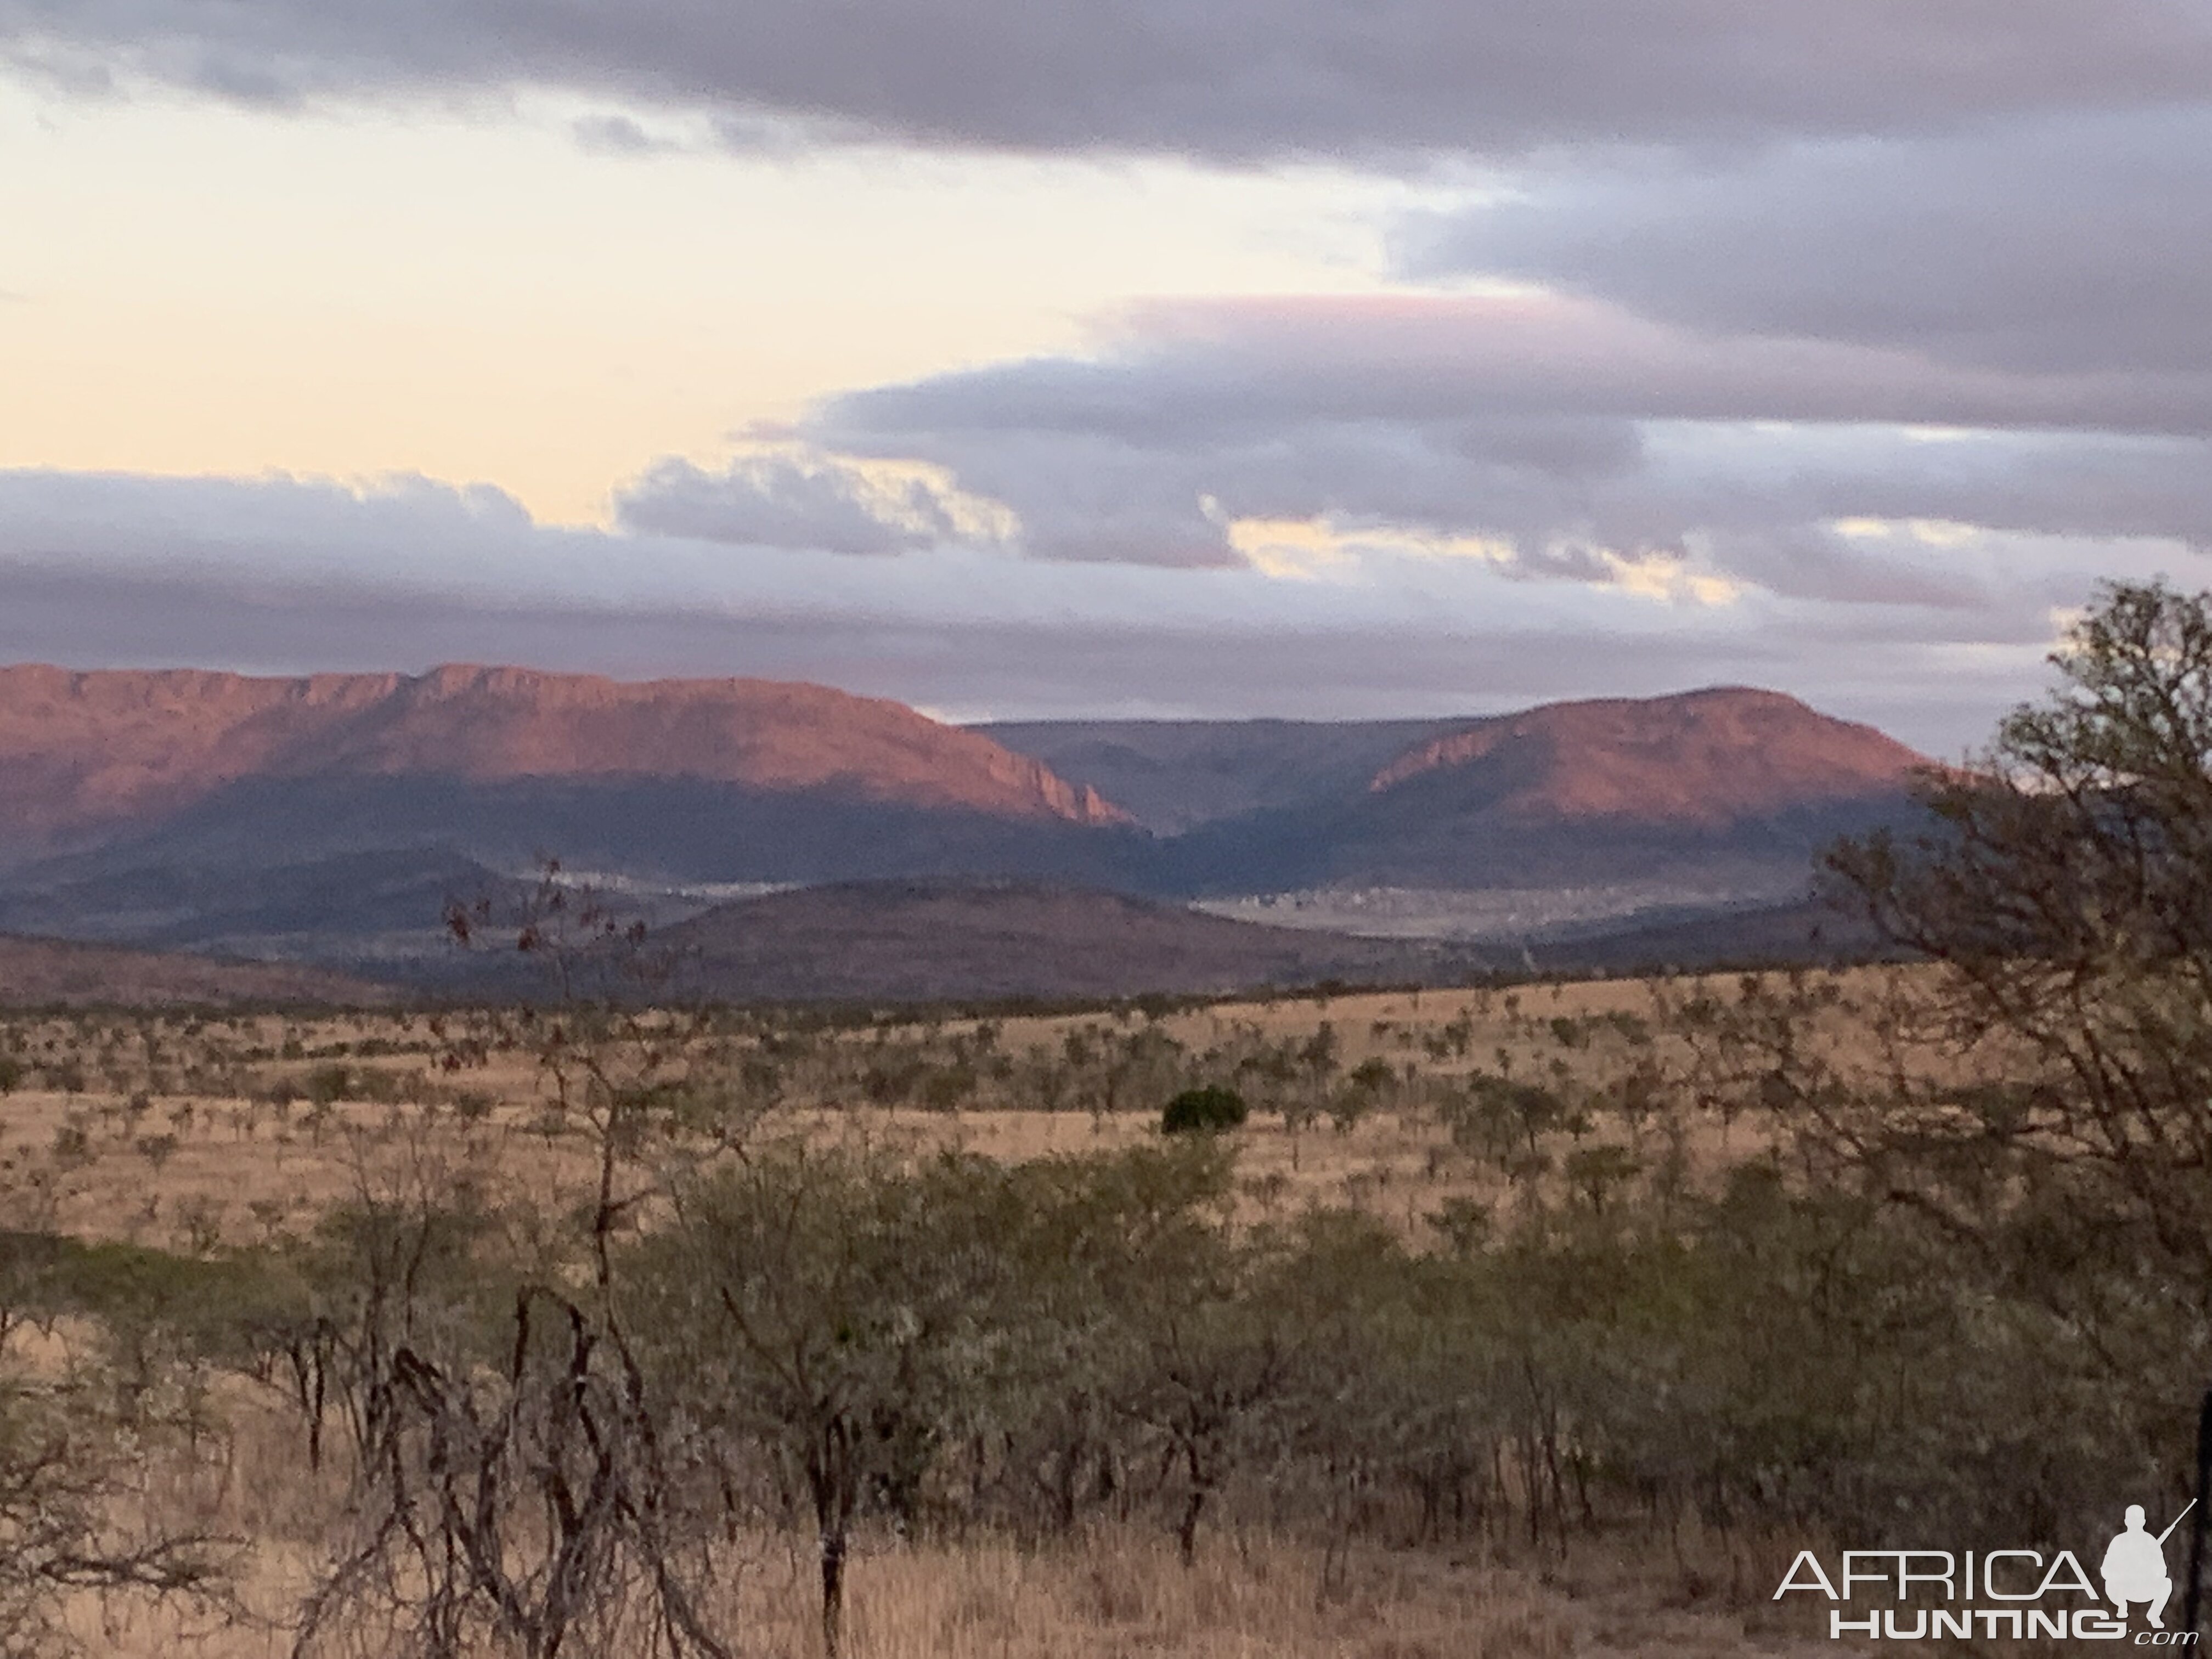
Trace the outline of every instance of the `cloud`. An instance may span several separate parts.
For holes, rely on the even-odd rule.
[[[2124,369],[2021,368],[1945,362],[1903,346],[1698,326],[1644,317],[1623,304],[1539,293],[1510,297],[1395,294],[1202,301],[1136,309],[1122,333],[1091,356],[1014,362],[847,394],[829,403],[821,425],[861,434],[924,427],[952,434],[1010,425],[1121,440],[1279,427],[1286,413],[1311,420],[1567,418],[1862,421],[1965,427],[2055,426],[2163,433],[2212,430],[2212,374],[2185,362]]]
[[[2181,109],[2041,117],[1934,137],[1806,143],[1717,165],[1652,161],[1634,168],[1599,166],[1536,180],[1515,199],[1411,222],[1401,238],[1404,269],[1416,276],[1469,272],[1525,279],[1700,331],[1810,339],[1915,352],[1943,363],[2027,374],[2202,374],[2212,369],[2212,272],[2202,253],[2212,241],[2212,101]]]
[[[1829,532],[1860,580],[1870,564],[1966,582],[1980,594],[1972,605],[1932,602],[1905,586],[1839,607],[1819,593],[1747,584],[1702,595],[1665,579],[1599,580],[1582,568],[1535,580],[1476,548],[1350,535],[1295,580],[1251,565],[1198,569],[1042,561],[958,544],[866,561],[862,581],[849,554],[541,526],[495,493],[409,480],[372,489],[299,479],[190,480],[0,471],[0,660],[33,659],[80,666],[191,664],[261,672],[423,667],[442,660],[501,660],[631,676],[728,673],[806,679],[978,716],[1105,714],[1343,717],[1487,712],[1554,697],[1647,694],[1718,682],[1769,684],[1944,750],[1983,737],[1996,713],[2038,685],[2056,611],[2085,599],[2094,574],[2148,574],[2185,557],[2173,544],[1957,535],[1936,526],[1854,525]]]
[[[683,147],[669,140],[656,137],[630,116],[617,113],[578,118],[570,123],[571,135],[580,149],[589,155],[605,156],[638,156],[672,151]]]
[[[1329,544],[1480,544],[1503,574],[1605,586],[1658,580],[1656,573],[1754,586],[1780,596],[1869,604],[1986,605],[2007,577],[1939,536],[1844,534],[1842,521],[1963,525],[1996,535],[2212,547],[2212,374],[2172,368],[2019,369],[1943,362],[1899,346],[1714,332],[1645,319],[1604,301],[1536,295],[1510,299],[1407,297],[1212,302],[1139,312],[1090,355],[1006,362],[830,398],[796,429],[814,453],[863,465],[927,466],[943,489],[1004,507],[1015,547],[1032,559],[1186,567],[1235,566],[1254,557],[1251,524],[1302,526]],[[700,523],[624,507],[638,526],[700,533]],[[648,478],[638,497],[683,493]],[[824,513],[813,544],[837,546]]]
[[[56,76],[143,77],[250,102],[555,86],[644,105],[705,109],[744,123],[779,117],[922,144],[1051,151],[1174,152],[1227,160],[1528,152],[1565,143],[1731,145],[1794,134],[1856,135],[1927,130],[2009,112],[2139,107],[2195,99],[2212,76],[2212,21],[2193,0],[1833,0],[1819,6],[1723,0],[1688,9],[1630,0],[1417,0],[1378,9],[1321,0],[1054,0],[860,3],[828,9],[799,0],[709,7],[664,0],[517,9],[489,0],[368,4],[360,0],[0,0],[0,48]]]
[[[770,450],[739,454],[718,471],[706,471],[682,459],[663,459],[618,493],[617,517],[625,528],[648,533],[757,546],[811,549],[855,555],[893,554],[951,542],[1000,544],[1012,534],[1011,516],[994,504],[964,495],[937,469],[884,464],[871,465],[843,457]]]

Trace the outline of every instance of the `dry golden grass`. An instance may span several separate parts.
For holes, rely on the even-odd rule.
[[[999,1537],[907,1544],[880,1536],[861,1541],[850,1560],[841,1659],[1537,1659],[1594,1653],[1710,1659],[1838,1651],[1801,1609],[1777,1617],[1753,1597],[1690,1597],[1679,1570],[1584,1544],[1539,1566],[1490,1564],[1437,1552],[1356,1546],[1340,1555],[1263,1532],[1216,1537],[1186,1569],[1164,1533],[1110,1524],[1027,1547]],[[287,1659],[294,1615],[316,1562],[314,1549],[281,1525],[267,1525],[243,1564],[239,1608],[231,1613],[84,1596],[70,1610],[71,1623],[91,1652],[131,1659]],[[810,1537],[752,1538],[739,1571],[724,1582],[714,1613],[749,1659],[820,1659],[823,1653]],[[1765,1548],[1736,1564],[1741,1572],[1769,1580],[1783,1571],[1789,1552]],[[252,1504],[214,1506],[250,1526]]]
[[[1544,1581],[1528,1571],[1467,1565],[1424,1553],[1358,1550],[1328,1571],[1318,1550],[1272,1538],[1219,1540],[1186,1571],[1165,1537],[1121,1529],[1029,1552],[1002,1542],[884,1551],[858,1564],[847,1649],[850,1659],[1530,1659],[1597,1650],[1648,1655],[1739,1655],[1758,1649],[1740,1617],[1656,1607],[1626,1587]],[[760,1635],[764,1653],[804,1659],[817,1653],[804,1562],[778,1584],[773,1567],[762,1575],[780,1594]]]
[[[315,1129],[262,1126],[248,1133],[226,1123],[185,1131],[158,1159],[134,1148],[127,1133],[95,1140],[87,1160],[39,1160],[37,1152],[86,1109],[82,1097],[25,1093],[7,1103],[8,1141],[45,1165],[39,1178],[51,1202],[21,1202],[7,1224],[46,1226],[81,1237],[115,1239],[198,1253],[215,1245],[249,1246],[304,1231],[336,1203],[410,1189],[410,1175],[430,1168],[501,1200],[522,1200],[550,1214],[580,1202],[594,1179],[592,1145],[580,1132],[548,1136],[528,1127],[529,1111],[518,1108],[469,1128],[416,1121],[415,1108],[341,1103]],[[1294,1133],[1276,1118],[1259,1116],[1235,1133],[1241,1213],[1251,1219],[1291,1215],[1316,1202],[1362,1210],[1416,1239],[1427,1215],[1452,1197],[1503,1202],[1509,1186],[1495,1167],[1455,1149],[1439,1126],[1413,1113],[1383,1109],[1345,1130],[1324,1123]],[[1158,1140],[1157,1115],[998,1110],[943,1114],[914,1109],[811,1110],[780,1112],[759,1133],[801,1133],[821,1143],[861,1141],[923,1152],[952,1148],[1006,1162],[1126,1148]],[[1758,1145],[1753,1131],[1699,1122],[1686,1138],[1694,1158],[1710,1167]]]
[[[146,1014],[0,1019],[0,1033],[29,1064],[32,1085],[0,1097],[0,1185],[15,1212],[11,1224],[168,1246],[246,1245],[304,1227],[333,1203],[359,1195],[410,1162],[436,1161],[505,1196],[558,1207],[587,1179],[591,1150],[582,1134],[546,1131],[547,1079],[529,1053],[496,1049],[456,1073],[436,1065],[442,1045],[419,1015],[361,1012],[317,1018],[259,1015],[207,1021]],[[1407,992],[1214,1005],[1167,1015],[1156,1026],[1194,1055],[1240,1042],[1307,1041],[1326,1024],[1335,1033],[1340,1073],[1378,1059],[1403,1078],[1454,1077],[1504,1060],[1534,1079],[1560,1056],[1549,1022],[1652,1015],[1662,997],[1691,994],[1695,983],[1603,981],[1493,990]],[[1389,1097],[1349,1129],[1261,1112],[1238,1133],[1240,1181],[1252,1214],[1293,1211],[1312,1201],[1353,1205],[1413,1234],[1440,1201],[1460,1195],[1495,1202],[1504,1191],[1498,1171],[1454,1146],[1433,1115]],[[818,1054],[795,1067],[775,1124],[823,1137],[860,1136],[922,1148],[956,1146],[1004,1160],[1121,1147],[1155,1136],[1159,1101],[1139,1091],[1115,1112],[1024,1109],[1019,1079],[953,1110],[871,1105]],[[478,1116],[356,1100],[278,1105],[258,1095],[273,1082],[301,1079],[335,1061],[384,1074],[404,1091],[447,1103],[464,1091],[489,1104]],[[1074,1014],[996,1021],[996,1053],[1024,1062],[1060,1054],[1070,1036],[1106,1040],[1144,1029],[1134,1016]],[[1701,1167],[1728,1162],[1758,1144],[1748,1127],[1680,1119],[1672,1127],[1683,1152]],[[974,1020],[889,1030],[893,1039],[949,1041],[974,1031]],[[816,1039],[850,1062],[876,1036],[848,1031]],[[84,1086],[69,1093],[51,1086],[52,1067],[73,1063]],[[1456,1046],[1440,1055],[1434,1046],[1457,1024]]]
[[[0,1020],[0,1031],[40,1083],[0,1099],[0,1224],[198,1249],[301,1232],[332,1204],[430,1172],[551,1212],[580,1199],[592,1175],[589,1139],[546,1126],[547,1082],[528,1052],[497,1051],[456,1073],[437,1064],[442,1045],[419,1016],[372,1012],[313,1018],[264,1015],[211,1021],[122,1015]],[[1788,1559],[1735,1540],[1689,1540],[1686,1558],[1615,1557],[1600,1539],[1537,1563],[1363,1545],[1334,1562],[1313,1545],[1227,1526],[1214,1531],[1187,1571],[1165,1534],[1133,1523],[1025,1549],[1003,1539],[869,1543],[852,1565],[846,1659],[1451,1659],[1593,1653],[1736,1656],[1812,1650],[1811,1615],[1784,1624],[1749,1585],[1776,1583]],[[175,1479],[149,1467],[144,1508],[245,1540],[242,1620],[85,1600],[71,1613],[90,1650],[129,1658],[276,1659],[289,1651],[291,1617],[341,1517],[342,1478],[307,1479],[284,1408],[243,1382],[224,1405],[226,1455]],[[1194,1054],[1240,1042],[1310,1039],[1326,1021],[1337,1036],[1340,1072],[1379,1058],[1401,1079],[1451,1078],[1503,1063],[1535,1078],[1563,1053],[1549,1023],[1654,1012],[1697,988],[1627,981],[1217,1005],[1168,1014],[1157,1025]],[[1249,1216],[1292,1212],[1312,1200],[1358,1206],[1415,1237],[1447,1198],[1510,1200],[1498,1164],[1468,1152],[1409,1090],[1343,1128],[1260,1112],[1237,1135],[1241,1203]],[[1127,1146],[1157,1137],[1158,1100],[1141,1097],[1117,1112],[1022,1109],[1014,1085],[951,1111],[872,1105],[842,1084],[821,1044],[856,1054],[873,1033],[816,1034],[816,1061],[795,1064],[771,1129],[1017,1159]],[[758,1540],[732,1595],[749,1656],[810,1659],[821,1652],[811,1552],[798,1538]],[[419,1101],[272,1103],[270,1086],[335,1060],[387,1074]],[[995,1052],[1021,1062],[1060,1053],[1068,1039],[1140,1030],[1136,1017],[1076,1014],[996,1021]],[[1693,1120],[1674,1126],[1690,1162],[1713,1170],[1758,1144],[1749,1127]],[[975,1031],[963,1020],[893,1034],[942,1042]],[[44,1086],[63,1063],[80,1069],[82,1089]]]
[[[1329,1595],[1318,1595],[1319,1553],[1269,1539],[1208,1551],[1187,1571],[1167,1545],[1135,1534],[1115,1534],[1028,1552],[1001,1543],[891,1549],[857,1562],[841,1659],[1544,1659],[1601,1652],[1636,1659],[1714,1659],[1856,1650],[1796,1631],[1747,1631],[1743,1616],[1659,1606],[1630,1585],[1578,1595],[1521,1571],[1460,1566],[1417,1555],[1354,1557]],[[125,1659],[286,1659],[291,1634],[282,1619],[234,1624],[189,1611],[83,1601],[72,1620],[91,1651]],[[816,1659],[823,1651],[805,1565],[769,1557],[743,1586],[742,1650],[751,1659]]]

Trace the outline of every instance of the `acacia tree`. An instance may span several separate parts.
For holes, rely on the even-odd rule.
[[[237,1540],[210,1534],[196,1519],[175,1525],[146,1512],[147,1466],[187,1442],[198,1421],[161,1398],[176,1355],[151,1329],[162,1320],[192,1322],[209,1313],[197,1273],[163,1274],[159,1253],[76,1244],[57,1231],[52,1166],[10,1157],[0,1169],[0,1210],[13,1224],[0,1232],[0,1659],[49,1659],[85,1651],[81,1622],[66,1617],[71,1601],[167,1602],[228,1621],[240,1612],[232,1589]],[[17,1345],[21,1325],[90,1312],[91,1350],[64,1367],[25,1355]]]
[[[133,1450],[143,1455],[143,1425],[126,1429],[73,1391],[0,1370],[0,1659],[40,1659],[80,1651],[82,1645],[61,1615],[63,1603],[74,1594],[183,1599],[229,1614],[228,1540],[167,1531],[135,1535],[118,1527],[112,1510],[126,1489]]]
[[[637,1246],[635,1271],[653,1298],[654,1368],[721,1437],[730,1462],[757,1446],[799,1476],[817,1528],[823,1638],[833,1656],[841,1639],[847,1556],[855,1517],[872,1502],[908,1525],[917,1516],[923,1482],[941,1447],[988,1411],[1012,1334],[998,1318],[1012,1253],[1000,1248],[1022,1225],[1016,1186],[1006,1170],[977,1158],[948,1157],[913,1170],[866,1153],[815,1150],[797,1140],[766,1148],[680,1193],[679,1222]]]
[[[2212,597],[2155,584],[2110,586],[2053,657],[2058,684],[2005,719],[1986,753],[1923,778],[1924,828],[1841,844],[1826,860],[1833,893],[1929,965],[1858,1008],[1869,1058],[1852,1069],[1808,1042],[1803,992],[1746,996],[1729,1023],[1742,1079],[1793,1131],[1808,1158],[1929,1218],[1991,1283],[2047,1309],[2055,1334],[2145,1409],[2186,1396],[2205,1364],[2212,1304]]]
[[[515,951],[544,967],[555,997],[550,1006],[489,1011],[441,1027],[454,1070],[504,1047],[535,1055],[563,1127],[581,1127],[592,1152],[589,1194],[531,1249],[498,1252],[455,1201],[467,1196],[416,1161],[404,1191],[348,1212],[324,1231],[333,1253],[325,1275],[359,1287],[337,1332],[356,1416],[356,1535],[330,1565],[303,1607],[295,1652],[305,1656],[368,1617],[381,1620],[395,1648],[449,1659],[489,1641],[532,1659],[550,1659],[577,1647],[723,1659],[732,1650],[706,1602],[717,1569],[712,1534],[684,1485],[696,1449],[647,1379],[617,1264],[616,1241],[664,1189],[667,1166],[694,1150],[738,1141],[750,1118],[718,1087],[726,1055],[709,1020],[665,1005],[669,966],[647,951],[645,934],[564,881],[550,860],[516,917],[500,919],[489,903],[448,909],[447,927],[464,946],[509,928]],[[436,1283],[424,1270],[442,1239],[449,1271]]]
[[[1218,1225],[1176,1228],[1149,1252],[1128,1307],[1133,1354],[1118,1385],[1121,1408],[1164,1443],[1167,1455],[1163,1468],[1180,1473],[1180,1499],[1174,1527],[1182,1565],[1194,1565],[1200,1523],[1240,1469],[1280,1449],[1283,1406],[1297,1371],[1302,1311],[1273,1291],[1284,1279],[1290,1241],[1269,1233],[1239,1238]]]
[[[1934,823],[1917,836],[1845,843],[1827,861],[1839,887],[1887,936],[1938,963],[1932,1011],[1948,1036],[1996,1063],[1893,1124],[1887,1139],[1923,1155],[1954,1149],[2001,1160],[2041,1194],[2087,1207],[2212,1291],[2212,593],[2184,596],[2161,585],[2112,586],[2053,659],[2063,681],[2053,695],[2006,718],[1990,751],[1972,766],[1929,775],[1921,792]]]

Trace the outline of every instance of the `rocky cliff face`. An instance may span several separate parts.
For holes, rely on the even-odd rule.
[[[0,670],[0,844],[29,848],[75,842],[174,812],[245,779],[425,775],[484,784],[527,779],[679,779],[776,791],[831,790],[867,801],[1085,825],[1117,823],[1122,816],[1094,791],[1069,785],[1041,763],[896,704],[810,685],[743,679],[626,682],[511,668],[446,666],[420,676],[380,674],[266,678],[191,671],[77,672],[35,665]]]

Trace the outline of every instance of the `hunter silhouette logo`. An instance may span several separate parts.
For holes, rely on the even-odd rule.
[[[1808,1591],[1840,1605],[1829,1608],[1829,1634],[1911,1641],[1934,1638],[2128,1640],[2138,1647],[2195,1647],[2197,1632],[2166,1629],[2164,1616],[2174,1587],[2165,1560],[2164,1544],[2197,1504],[2192,1499],[2159,1534],[2149,1534],[2142,1505],[2126,1507],[2123,1530],[2111,1538],[2100,1563],[2101,1594],[2075,1552],[2014,1548],[1959,1553],[1930,1549],[1845,1551],[1832,1577],[1813,1550],[1800,1551],[1773,1597]],[[2130,1632],[2130,1609],[2140,1607],[2149,1628]]]
[[[2147,1603],[2148,1623],[2154,1628],[2164,1628],[2163,1613],[2172,1588],[2162,1552],[2166,1540],[2195,1505],[2194,1499],[2155,1539],[2145,1531],[2145,1511],[2141,1505],[2129,1505],[2124,1515],[2125,1529],[2112,1539],[2105,1553],[2100,1571],[2106,1594],[2124,1621],[2128,1618],[2130,1603]]]

